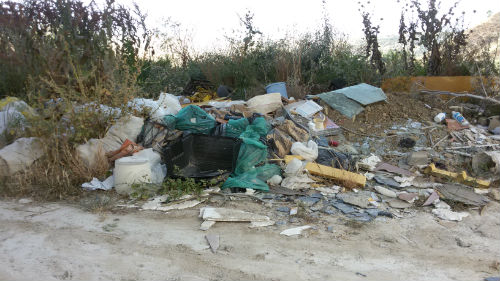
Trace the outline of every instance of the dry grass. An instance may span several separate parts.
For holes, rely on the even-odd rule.
[[[74,149],[67,143],[54,143],[54,139],[43,139],[44,156],[33,164],[29,169],[15,174],[10,177],[5,179],[4,183],[0,188],[0,195],[10,197],[30,196],[39,199],[49,200],[69,198],[81,195],[82,192],[81,183],[89,181],[94,177],[103,178],[108,170],[109,166],[107,159],[101,156],[96,162],[97,164],[92,167],[85,165],[78,157]]]

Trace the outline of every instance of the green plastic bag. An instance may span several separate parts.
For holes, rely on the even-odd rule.
[[[226,181],[221,188],[229,188],[233,187],[259,189],[265,191],[269,191],[269,187],[266,183],[267,180],[274,175],[280,174],[280,168],[275,165],[269,165],[267,164],[259,167],[255,167],[265,161],[267,156],[267,146],[259,141],[260,137],[267,135],[269,127],[263,117],[257,117],[251,125],[246,126],[245,131],[240,136],[243,142],[240,147],[238,158],[234,172]]]
[[[257,189],[265,191],[269,191],[269,188],[266,182],[268,179],[275,175],[279,175],[281,170],[279,166],[272,164],[268,164],[252,169],[238,176],[233,176],[227,179],[225,183],[222,185],[222,189],[234,187],[245,188]]]
[[[224,136],[230,137],[237,138],[244,132],[249,124],[249,122],[247,118],[240,118],[242,119],[233,120],[229,120],[225,128],[225,132]]]
[[[257,140],[246,138],[242,138],[242,144],[241,144],[235,169],[233,174],[238,175],[242,174],[250,170],[260,163],[264,162],[267,156],[267,146]]]
[[[190,131],[194,133],[205,134],[209,135],[216,126],[216,122],[214,118],[199,107],[194,105],[189,105],[179,111],[177,115],[175,116],[176,122],[175,128],[182,131]]]
[[[169,130],[174,130],[176,126],[176,117],[173,115],[166,115],[162,118],[161,123],[161,124],[167,128]]]

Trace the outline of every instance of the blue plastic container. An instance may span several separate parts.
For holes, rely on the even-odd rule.
[[[281,95],[282,96],[288,99],[288,97],[286,87],[286,83],[284,82],[275,82],[277,83],[273,83],[266,86],[266,93],[280,93]]]

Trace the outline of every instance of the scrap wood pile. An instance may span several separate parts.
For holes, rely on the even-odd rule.
[[[77,147],[78,156],[89,166],[95,165],[96,159],[106,157],[113,166],[112,176],[82,184],[85,190],[108,190],[114,188],[120,194],[133,195],[138,186],[160,186],[167,180],[175,178],[200,180],[215,179],[221,184],[205,190],[198,196],[186,195],[173,201],[166,193],[143,204],[141,209],[168,210],[194,207],[214,195],[225,199],[248,197],[259,202],[273,203],[293,203],[291,207],[278,207],[277,214],[297,215],[297,203],[312,217],[340,214],[354,220],[366,222],[379,217],[403,217],[418,207],[423,207],[442,219],[459,221],[470,213],[453,211],[453,205],[484,206],[493,198],[499,201],[498,182],[500,175],[500,120],[498,116],[492,116],[484,122],[469,123],[455,108],[433,108],[427,104],[418,115],[427,114],[423,120],[399,119],[377,125],[377,118],[370,121],[377,130],[377,134],[372,134],[366,128],[354,126],[357,115],[369,113],[377,117],[376,110],[384,110],[394,105],[381,89],[365,84],[360,84],[331,92],[308,96],[305,100],[288,99],[286,92],[272,92],[276,88],[268,87],[268,93],[254,97],[246,101],[218,97],[214,91],[199,89],[188,96],[160,95],[159,100],[136,99],[129,103],[130,107],[139,111],[146,109],[150,117],[145,119],[134,116],[121,116],[102,139],[93,139]],[[36,150],[36,140],[19,139],[0,150],[1,170],[8,175],[29,167],[40,155],[31,153],[29,159],[14,159],[13,155],[22,150]],[[238,212],[234,214],[227,210],[204,209],[202,229],[208,229],[216,220],[209,215],[219,211],[227,215],[226,219],[219,217],[221,221],[241,221],[241,215],[254,226],[265,226],[275,223],[270,218]],[[422,102],[413,102],[407,97],[408,112]],[[16,114],[3,106],[0,117]],[[381,112],[381,120],[389,120],[392,115]],[[341,125],[350,119],[350,128]],[[402,111],[406,108],[391,109]]]

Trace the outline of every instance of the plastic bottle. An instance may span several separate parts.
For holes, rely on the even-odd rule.
[[[456,120],[461,124],[465,126],[469,125],[469,122],[458,112],[452,111],[452,115],[455,120]]]
[[[438,114],[434,117],[434,121],[437,123],[441,123],[446,117],[446,113],[442,112]]]

